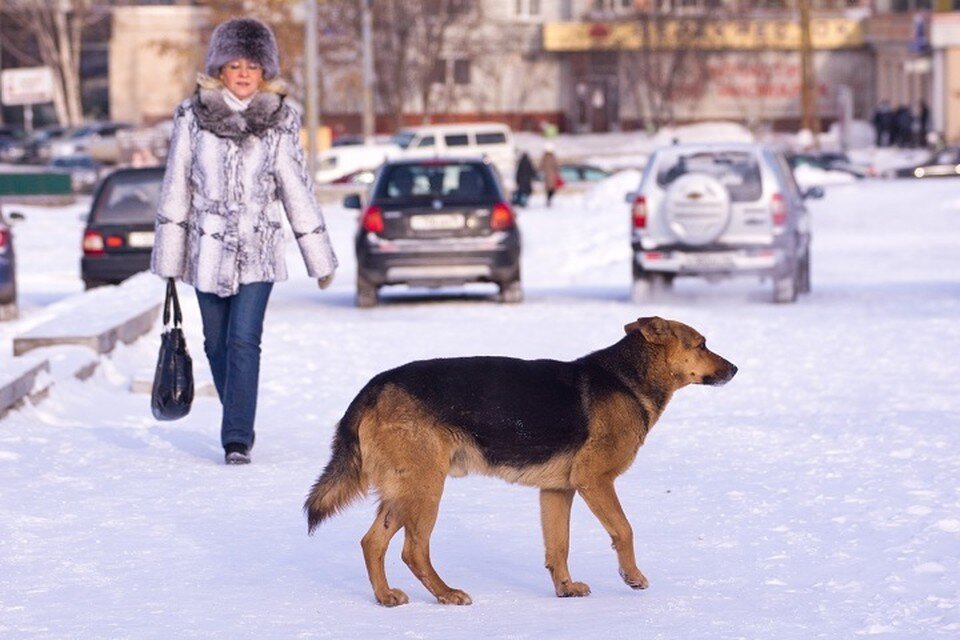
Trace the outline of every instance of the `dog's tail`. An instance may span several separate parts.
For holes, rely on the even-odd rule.
[[[312,534],[315,529],[321,522],[344,509],[367,492],[367,483],[362,472],[362,464],[358,432],[359,420],[365,404],[360,399],[368,394],[361,393],[350,406],[338,425],[332,448],[332,456],[326,467],[313,486],[304,504],[304,509],[308,518],[308,533]]]

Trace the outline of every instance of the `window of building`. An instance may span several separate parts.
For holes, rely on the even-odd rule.
[[[539,16],[541,12],[541,0],[515,0],[515,15],[520,16],[525,16],[529,17],[534,16]]]
[[[455,84],[462,85],[470,84],[470,76],[471,72],[470,65],[470,61],[465,59],[458,59],[453,61],[453,80]]]

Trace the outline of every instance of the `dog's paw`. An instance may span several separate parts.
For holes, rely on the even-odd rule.
[[[585,583],[581,582],[564,582],[557,586],[556,593],[558,597],[584,597],[590,595],[591,591],[589,586]]]
[[[649,587],[649,582],[645,576],[638,570],[634,572],[628,572],[621,570],[620,574],[625,583],[632,588],[636,590],[641,590]]]
[[[472,600],[468,594],[461,590],[457,589],[450,589],[448,592],[437,596],[438,601],[442,604],[467,605],[472,605]]]
[[[378,603],[387,607],[392,607],[409,603],[409,597],[400,589],[391,588],[382,596],[377,596]]]

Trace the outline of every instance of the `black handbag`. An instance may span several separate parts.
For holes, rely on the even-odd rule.
[[[153,384],[151,402],[152,413],[157,420],[174,420],[184,417],[189,413],[194,396],[194,383],[191,357],[188,352],[182,329],[182,316],[174,279],[168,279],[163,312],[164,329],[161,335],[161,341]],[[171,305],[173,313],[171,326]]]

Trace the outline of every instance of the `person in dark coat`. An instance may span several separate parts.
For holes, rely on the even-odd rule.
[[[533,181],[536,176],[536,170],[530,157],[527,152],[522,152],[518,161],[515,179],[516,183],[515,202],[518,206],[525,206],[533,188]]]
[[[929,144],[927,139],[929,132],[930,110],[925,100],[921,100],[919,104],[918,114],[919,120],[919,135],[918,146],[925,147]]]

